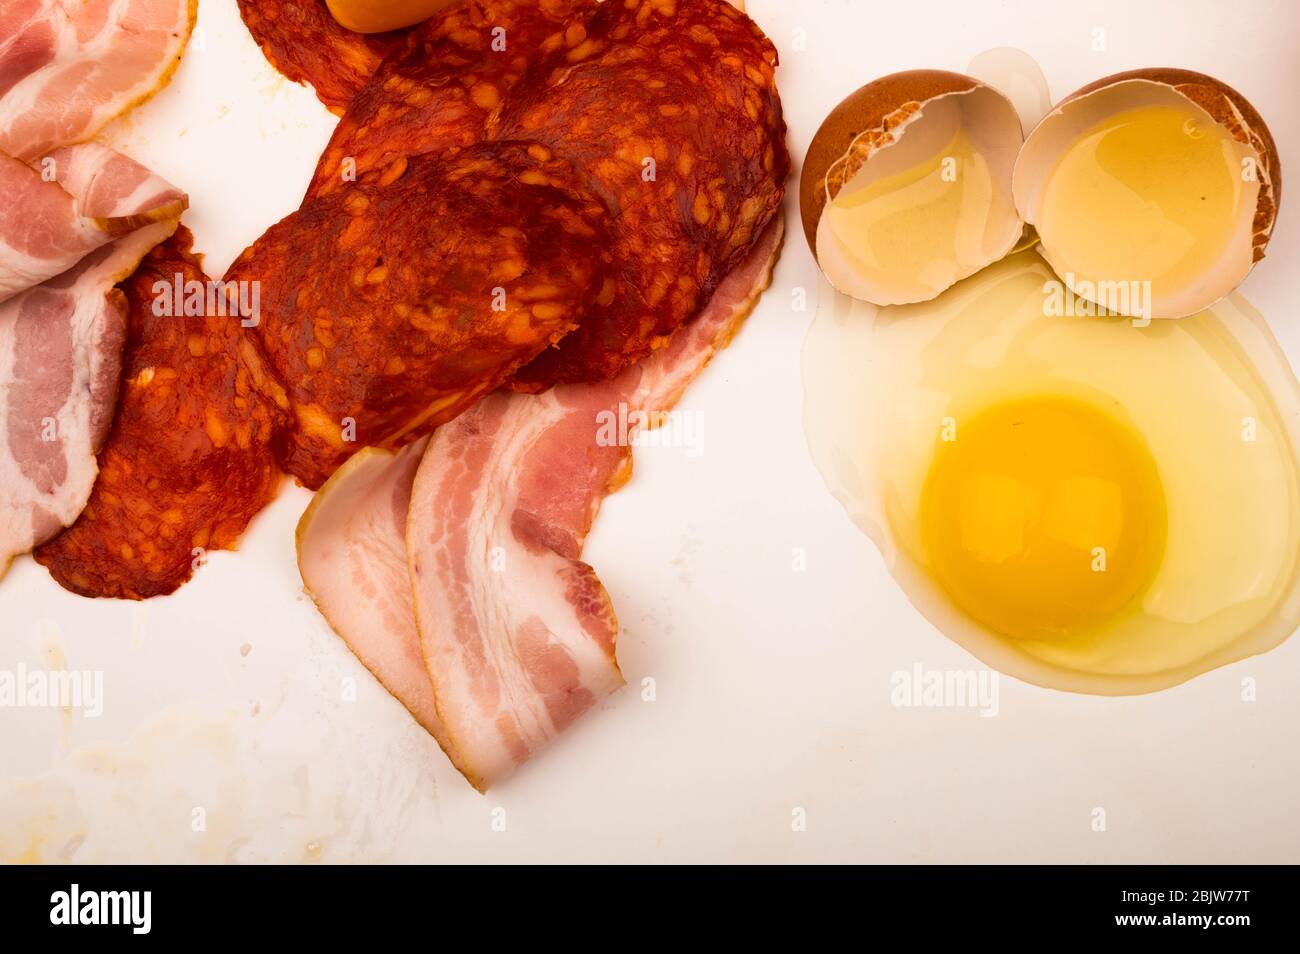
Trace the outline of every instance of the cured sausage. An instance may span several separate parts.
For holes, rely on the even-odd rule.
[[[610,379],[666,342],[673,330],[699,313],[720,281],[744,258],[780,208],[790,161],[784,145],[785,126],[775,82],[776,50],[753,22],[724,0],[627,0],[594,6],[589,0],[474,0],[423,23],[401,41],[354,100],[322,157],[308,192],[308,200],[349,192],[348,185],[382,183],[398,178],[410,157],[464,146],[479,139],[540,141],[573,165],[578,178],[603,200],[611,218],[611,281],[572,334],[545,350],[505,383],[519,391],[541,391],[556,383]],[[506,50],[493,46],[497,24],[504,24]]]
[[[321,158],[307,194],[309,198],[338,191],[352,181],[381,173],[395,161],[427,153],[440,153],[453,146],[466,146],[484,139],[487,120],[530,65],[549,49],[559,45],[565,25],[594,11],[596,0],[472,0],[426,21],[400,39],[371,78],[352,99]]]
[[[227,279],[259,283],[261,300],[259,333],[271,367],[288,392],[295,418],[282,461],[286,470],[314,490],[355,451],[365,446],[400,447],[455,416],[578,323],[604,289],[607,238],[605,208],[592,194],[575,186],[575,170],[539,144],[486,142],[441,158],[419,157],[396,164],[385,176],[357,183],[347,191],[313,200],[273,227],[235,262]]]
[[[224,308],[209,308],[206,277],[191,247],[192,236],[183,226],[171,239],[154,249],[121,287],[127,304],[127,333],[118,413],[98,458],[99,474],[85,509],[71,527],[36,551],[36,558],[62,586],[84,596],[141,599],[172,592],[189,579],[207,550],[233,549],[250,521],[274,496],[280,478],[271,445],[286,416],[265,394],[267,380],[254,340],[241,326],[239,317],[216,314]],[[199,314],[167,314],[195,310]]]
[[[322,103],[334,113],[342,114],[355,94],[362,88],[388,51],[401,40],[404,31],[376,34],[361,34],[345,29],[332,16],[323,0],[238,0],[241,17],[268,60],[278,71],[293,82],[311,85]]]
[[[610,379],[663,344],[674,329],[698,314],[723,278],[743,260],[780,208],[789,167],[781,105],[775,82],[776,50],[753,21],[724,0],[624,0],[602,4],[589,20],[570,23],[561,42],[512,91],[488,125],[491,138],[539,140],[584,171],[617,222],[612,253],[620,280],[615,297],[585,317],[580,328],[519,372],[512,386],[536,392],[557,383]]]

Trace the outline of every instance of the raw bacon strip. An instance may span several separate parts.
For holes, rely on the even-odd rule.
[[[746,260],[721,283],[703,313],[650,358],[606,384],[560,386],[540,396],[494,394],[434,434],[417,473],[411,495],[407,539],[418,627],[448,756],[480,791],[502,779],[623,681],[615,657],[617,625],[610,599],[590,566],[580,561],[581,548],[602,499],[630,477],[631,450],[598,440],[598,415],[666,412],[719,348],[725,347],[768,283],[783,234],[780,218],[764,232]]]
[[[0,99],[22,79],[53,61],[57,46],[54,24],[46,15],[46,3],[42,0],[10,0],[0,12],[0,66]]]
[[[14,557],[49,539],[77,518],[89,497],[97,472],[95,455],[108,434],[117,393],[124,328],[125,299],[113,286],[132,273],[146,253],[176,229],[175,220],[146,226],[92,252],[71,270],[0,305],[0,576]]]
[[[542,397],[495,395],[487,400],[486,416],[525,424],[536,413],[542,440],[534,454],[514,445],[495,458],[483,438],[505,441],[518,438],[515,431],[483,435],[469,422],[481,413],[478,408],[436,434],[435,439],[478,448],[474,468],[465,473],[466,486],[497,493],[498,499],[470,519],[487,519],[513,502],[520,503],[520,539],[546,542],[537,546],[544,566],[561,574],[575,571],[546,547],[576,557],[603,495],[628,476],[629,448],[597,445],[594,411],[617,405],[620,394],[667,408],[736,330],[767,282],[781,235],[778,220],[743,267],[721,287],[700,321],[675,336],[674,344],[616,383],[561,388]],[[369,448],[354,456],[317,495],[298,526],[298,562],[304,582],[325,617],[353,651],[482,789],[494,779],[470,774],[474,766],[455,751],[438,715],[415,620],[406,554],[407,514],[413,525],[421,519],[409,506],[417,466],[438,467],[423,440],[397,454]],[[611,657],[614,634],[612,614],[598,637],[610,649],[593,655],[587,686],[592,701],[622,683]],[[498,498],[511,492],[509,474],[490,469],[508,465],[521,454],[530,469],[510,502]],[[440,594],[460,601],[463,609],[449,613],[472,617],[479,597],[458,592]],[[492,564],[493,554],[484,551],[474,573],[486,574],[490,567],[511,572],[512,563]],[[576,571],[604,601],[603,592],[587,567]],[[520,567],[525,576],[535,572],[536,555],[525,552]],[[469,507],[471,499],[438,499],[439,507]],[[555,589],[556,576],[544,573],[537,576],[544,591]],[[492,600],[499,590],[481,595]],[[573,617],[572,605],[561,613]],[[502,549],[508,562],[515,554]]]
[[[61,586],[83,596],[140,599],[171,593],[188,580],[205,551],[234,548],[250,521],[274,496],[280,477],[270,445],[284,415],[263,393],[267,378],[255,343],[229,307],[207,308],[207,279],[192,248],[192,235],[184,227],[171,239],[153,250],[123,287],[127,306],[127,338],[122,364],[122,392],[112,430],[98,458],[99,475],[87,505],[73,525],[35,553]]]
[[[369,175],[381,175],[395,162],[424,153],[440,153],[453,146],[467,146],[484,138],[487,119],[528,67],[544,50],[561,43],[560,31],[570,22],[590,14],[596,0],[471,0],[433,17],[404,36],[351,101],[322,156],[307,194],[308,198],[333,192]]]
[[[779,210],[789,166],[780,100],[775,83],[776,50],[758,27],[725,0],[625,0],[604,3],[586,24],[572,24],[561,44],[514,87],[489,127],[491,138],[539,140],[585,172],[617,221],[612,252],[620,282],[613,299],[587,316],[578,330],[521,370],[513,381],[517,389],[539,391],[555,383],[606,380],[647,355],[708,302],[715,288],[745,257]]]
[[[71,3],[60,0],[13,0],[0,9],[0,36],[9,38],[0,43],[0,152],[28,162],[59,146],[86,140],[113,119],[149,98],[166,84],[180,60],[197,16],[197,0],[87,0]]]
[[[187,205],[186,195],[124,155],[94,142],[56,149],[35,168],[0,153],[0,193],[7,197],[0,209],[0,303],[72,267],[87,254],[123,234],[154,222],[178,220]]]
[[[270,230],[233,265],[227,279],[261,282],[260,335],[272,369],[287,391],[296,417],[282,464],[308,487],[317,488],[356,450],[366,446],[401,447],[459,413],[576,325],[602,289],[607,212],[595,197],[574,185],[574,170],[537,144],[491,143],[472,146],[452,156],[414,158],[397,179],[360,182],[346,192],[315,199]]]
[[[342,114],[353,97],[378,67],[385,54],[399,41],[405,31],[376,34],[355,33],[341,26],[330,13],[324,0],[238,0],[242,19],[269,62],[282,74],[293,82],[311,85],[322,103],[335,114]]]
[[[425,437],[397,453],[371,448],[360,451],[335,473],[315,497],[299,523],[297,534],[298,563],[304,584],[325,618],[379,681],[445,749],[447,742],[439,721],[415,623],[405,540],[411,485],[428,441]]]
[[[87,142],[57,149],[41,162],[41,167],[54,170],[55,179],[62,188],[74,197],[78,211],[82,216],[96,220],[104,229],[119,232],[162,220],[179,218],[188,206],[188,196],[129,157],[99,143]]]

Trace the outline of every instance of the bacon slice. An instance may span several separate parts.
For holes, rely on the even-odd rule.
[[[140,599],[171,593],[189,580],[206,551],[234,548],[252,518],[272,499],[280,481],[271,446],[286,417],[263,392],[266,376],[254,337],[245,332],[233,308],[208,309],[204,293],[208,282],[185,227],[152,251],[122,288],[127,302],[127,339],[123,359],[123,391],[109,438],[98,457],[99,475],[86,507],[72,526],[36,551],[36,558],[63,587],[84,596]],[[156,308],[167,301],[177,307]]]
[[[35,168],[0,153],[0,191],[7,199],[0,209],[0,303],[70,268],[86,255],[121,235],[151,223],[177,220],[188,205],[186,195],[131,159],[99,143],[86,143],[57,149]]]
[[[56,149],[38,163],[41,169],[51,169],[58,184],[74,198],[80,215],[94,220],[104,228],[118,233],[154,222],[178,218],[188,206],[188,198],[184,193],[132,159],[100,143],[86,142]]]
[[[501,780],[601,698],[624,684],[614,654],[617,622],[607,595],[590,567],[577,558],[602,499],[630,477],[630,447],[599,442],[596,415],[603,411],[667,411],[718,350],[729,342],[769,282],[784,230],[780,218],[763,235],[750,256],[720,287],[700,318],[676,334],[671,345],[613,382],[563,386],[541,396],[497,392],[451,424],[399,453],[370,449],[357,453],[319,492],[297,528],[301,577],[322,613],[362,662],[437,740],[459,770],[481,791]]]
[[[614,653],[618,624],[607,594],[591,567],[580,560],[582,546],[602,499],[630,477],[631,448],[598,439],[601,412],[653,415],[668,411],[715,353],[729,342],[769,282],[784,228],[780,219],[768,228],[747,259],[724,280],[701,315],[655,355],[606,384],[560,386],[540,396],[495,394],[434,434],[412,485],[407,540],[418,630],[450,759],[480,791],[502,779],[623,682]]]
[[[411,485],[429,439],[424,438],[395,453],[375,448],[363,449],[337,471],[314,498],[297,527],[298,562],[303,582],[323,615],[361,661],[420,724],[446,747],[416,627],[405,543]]]
[[[197,0],[87,0],[71,3],[54,0],[9,0],[0,11],[0,71],[0,152],[30,162],[58,146],[87,140],[109,122],[150,97],[168,82],[182,55],[197,16]]]
[[[0,576],[15,557],[48,539],[77,518],[90,494],[97,472],[95,456],[109,431],[117,392],[124,332],[125,301],[114,285],[132,273],[146,253],[176,229],[175,220],[148,225],[92,252],[72,269],[0,305]]]

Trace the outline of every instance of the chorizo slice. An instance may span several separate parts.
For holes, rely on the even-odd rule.
[[[341,114],[378,67],[386,53],[400,41],[406,31],[372,34],[360,34],[346,29],[336,21],[323,0],[237,0],[241,17],[269,62],[289,80],[312,86],[321,102],[334,113]]]
[[[466,146],[484,139],[487,119],[527,69],[545,50],[559,47],[566,24],[589,15],[596,7],[595,0],[471,0],[432,17],[403,36],[351,101],[320,160],[307,194],[309,198],[340,190],[355,180],[380,175],[395,162],[417,155],[442,152],[451,147]]]
[[[520,371],[511,385],[520,390],[541,390],[555,383],[606,380],[664,343],[673,330],[699,313],[724,277],[743,260],[780,209],[789,168],[781,104],[775,81],[777,51],[752,20],[724,0],[623,0],[603,4],[587,22],[571,22],[560,43],[517,84],[488,125],[492,138],[539,140],[583,170],[617,222],[611,251],[620,280],[613,295],[586,317],[580,328]]]
[[[314,199],[273,227],[235,262],[227,280],[255,282],[260,289],[259,332],[271,369],[286,390],[295,416],[282,461],[284,469],[315,490],[355,451],[367,446],[399,448],[455,416],[577,325],[603,288],[608,237],[605,207],[593,194],[576,186],[575,170],[538,143],[481,143],[442,157],[415,157],[399,167],[401,174],[357,183],[347,191]]]
[[[253,517],[274,497],[280,480],[271,446],[288,418],[268,395],[266,373],[254,342],[235,315],[224,316],[225,308],[209,308],[208,282],[184,225],[172,238],[155,248],[120,288],[126,299],[127,325],[117,417],[98,456],[99,473],[85,509],[73,525],[36,551],[35,557],[62,587],[84,596],[141,599],[171,593],[187,581],[208,550],[233,549]]]

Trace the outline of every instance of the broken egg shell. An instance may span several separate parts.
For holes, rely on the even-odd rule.
[[[1281,195],[1281,164],[1274,138],[1257,110],[1241,93],[1217,79],[1195,71],[1164,67],[1139,69],[1111,75],[1083,87],[1061,100],[1029,134],[1015,167],[1013,186],[1017,210],[1026,223],[1042,230],[1040,219],[1046,183],[1057,163],[1088,124],[1131,108],[1175,102],[1189,107],[1220,127],[1255,156],[1258,189],[1253,210],[1246,206],[1221,259],[1198,281],[1198,288],[1153,303],[1151,318],[1181,318],[1198,312],[1215,303],[1237,287],[1264,254],[1275,223]],[[1047,244],[1043,249],[1057,274],[1081,297],[1094,299],[1069,282],[1070,262],[1054,261]]]
[[[979,105],[973,129],[1005,190],[1008,213],[997,225],[997,246],[979,266],[990,264],[1008,254],[1024,228],[1010,200],[1011,171],[1024,136],[1019,117],[1011,101],[997,89],[973,77],[943,70],[923,69],[890,74],[867,84],[843,100],[826,118],[812,140],[804,161],[800,183],[801,216],[808,245],[830,281],[841,291],[878,304],[892,304],[924,299],[910,298],[882,289],[874,294],[847,287],[832,274],[838,266],[821,260],[818,250],[818,229],[828,204],[874,160],[904,141],[909,128],[922,122],[928,108],[946,98],[974,96]],[[963,112],[963,127],[972,119]]]

